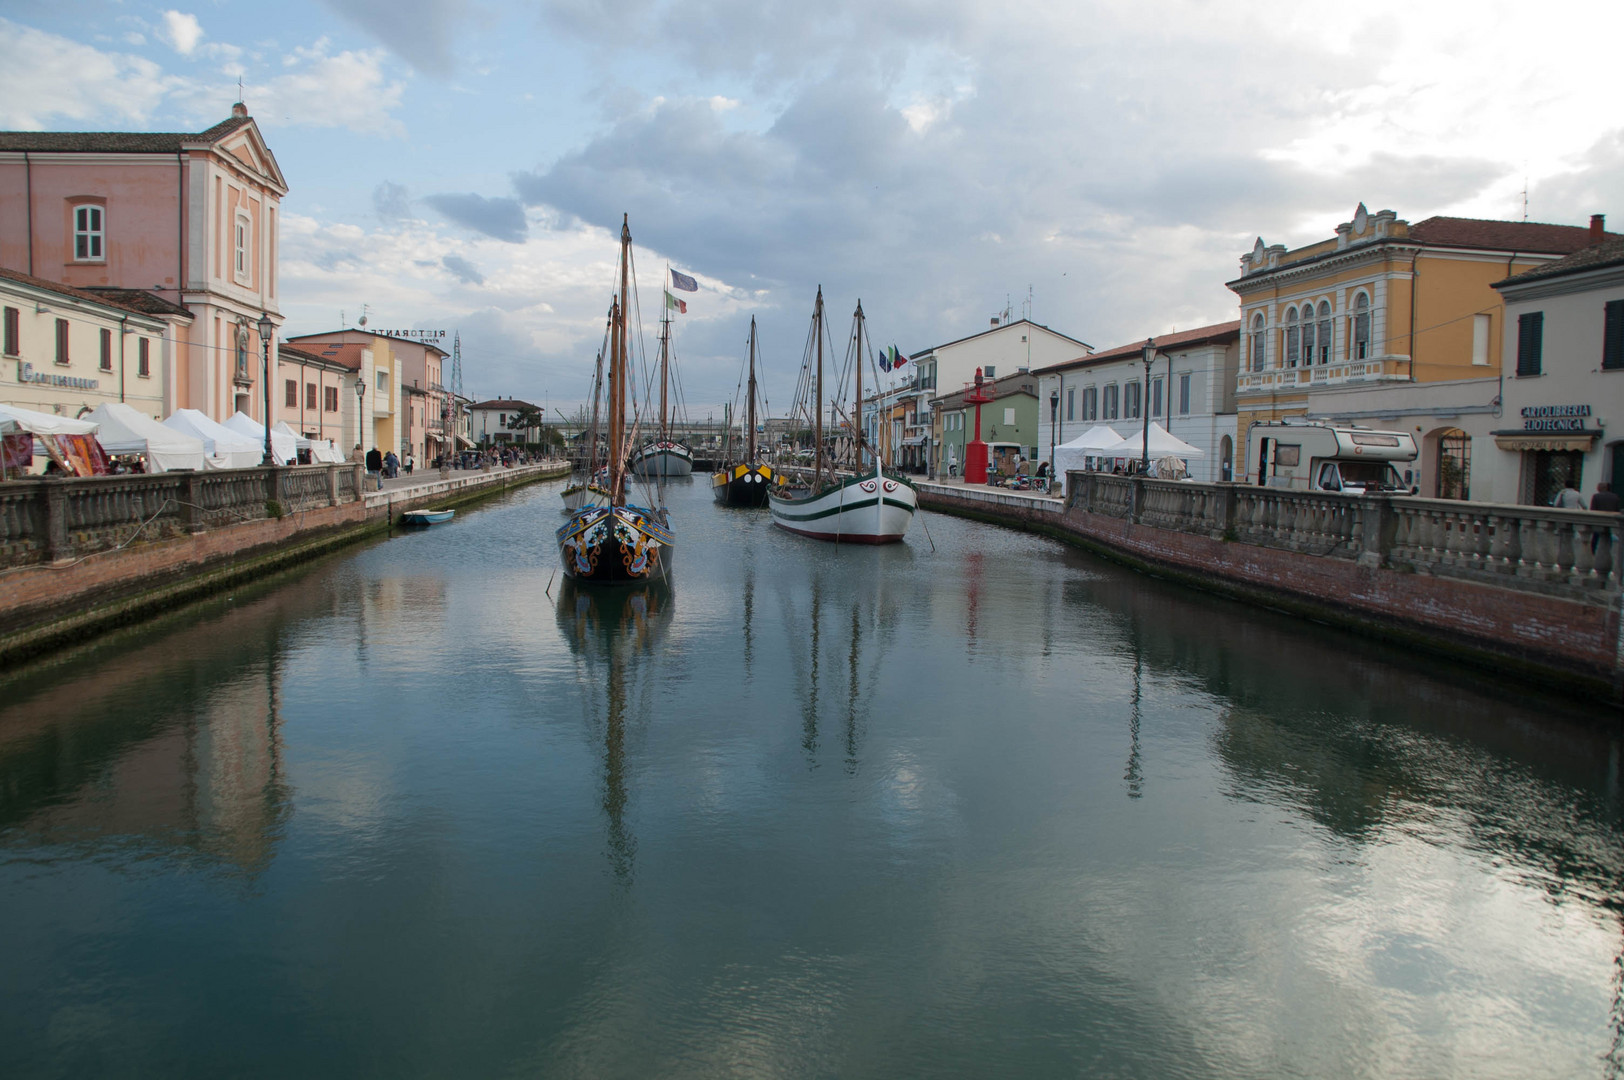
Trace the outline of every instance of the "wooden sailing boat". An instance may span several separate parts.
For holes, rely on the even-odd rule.
[[[612,310],[610,360],[606,391],[608,407],[608,498],[580,507],[556,532],[564,573],[573,580],[606,584],[633,584],[666,579],[674,552],[675,542],[665,510],[637,506],[628,501],[627,455],[636,431],[628,428],[627,403],[632,382],[627,327],[630,291],[631,236],[628,222],[623,218],[619,292]]]
[[[756,437],[756,415],[757,385],[756,376],[757,332],[756,320],[752,317],[750,332],[748,363],[749,367],[745,430],[745,455],[740,462],[726,461],[712,476],[712,489],[715,500],[722,505],[740,507],[760,507],[766,504],[770,487],[783,482],[768,465],[762,463],[758,456]]]
[[[860,417],[865,323],[860,301],[855,312],[853,342],[857,408],[853,413],[855,475],[825,475],[823,432],[824,305],[820,286],[814,308],[812,336],[816,347],[816,374],[813,382],[815,465],[809,485],[768,493],[774,523],[788,531],[825,540],[875,544],[898,542],[904,538],[917,508],[917,496],[913,485],[898,474],[885,473],[878,452],[873,455],[872,467],[864,459],[864,441]]]
[[[660,429],[657,437],[641,448],[633,462],[633,469],[639,476],[648,477],[690,476],[693,470],[693,456],[690,447],[671,437],[671,413],[669,409],[671,322],[667,307],[661,323],[660,380]]]

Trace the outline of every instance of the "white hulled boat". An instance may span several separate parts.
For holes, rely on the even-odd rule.
[[[912,484],[899,475],[887,473],[877,452],[870,463],[864,461],[864,440],[860,421],[863,349],[865,331],[863,311],[859,302],[854,318],[853,346],[855,354],[857,408],[853,412],[854,449],[857,465],[855,476],[839,477],[826,474],[823,438],[823,367],[824,353],[823,300],[820,286],[814,308],[811,349],[815,352],[815,375],[810,382],[815,453],[813,475],[806,486],[777,489],[768,495],[774,524],[798,534],[831,541],[879,544],[903,540],[917,509],[917,494]]]

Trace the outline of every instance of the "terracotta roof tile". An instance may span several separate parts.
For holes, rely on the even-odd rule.
[[[144,290],[93,286],[85,290],[119,304],[147,314],[192,318],[193,314],[189,309],[175,302],[166,299],[156,293]]]
[[[1432,246],[1478,248],[1506,251],[1564,255],[1578,251],[1591,243],[1589,227],[1451,217],[1431,217],[1409,227],[1409,239]]]
[[[496,409],[539,408],[530,403],[515,399],[492,399],[474,404],[470,408],[483,410]]]
[[[1154,338],[1159,350],[1172,349],[1228,339],[1239,340],[1240,322],[1236,320],[1164,335]],[[1128,344],[1038,369],[1034,374],[1042,374],[1079,367],[1092,366],[1100,362],[1141,355],[1144,341]]]
[[[1590,246],[1572,254],[1495,283],[1494,287],[1515,285],[1624,264],[1624,236],[1612,236],[1601,243]]]
[[[56,132],[0,131],[0,151],[57,152],[174,153],[191,143],[216,141],[251,122],[250,118],[233,116],[200,133],[154,132]]]
[[[22,284],[91,302],[106,307],[148,316],[170,313],[150,310],[131,302],[124,302],[106,293],[73,287],[57,282],[37,277],[9,268],[0,267],[0,276]],[[173,306],[150,294],[141,294],[168,307]],[[192,312],[180,307],[179,312],[190,317]],[[126,290],[108,290],[115,292]]]

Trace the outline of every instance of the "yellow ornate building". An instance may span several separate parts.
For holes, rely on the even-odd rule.
[[[1246,475],[1247,428],[1255,422],[1309,415],[1381,426],[1401,422],[1414,427],[1425,450],[1416,473],[1437,472],[1438,454],[1458,453],[1462,409],[1490,413],[1500,405],[1492,383],[1500,374],[1504,304],[1492,283],[1583,248],[1592,241],[1586,227],[1434,216],[1412,225],[1386,210],[1371,214],[1361,202],[1350,221],[1337,226],[1334,237],[1293,250],[1259,240],[1241,260],[1241,276],[1226,284],[1241,300],[1242,355],[1237,382],[1237,478]],[[1458,382],[1456,388],[1416,386]],[[1417,475],[1427,495],[1436,493]]]

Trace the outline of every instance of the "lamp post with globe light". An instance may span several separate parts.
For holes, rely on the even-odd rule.
[[[1143,418],[1143,434],[1142,453],[1140,475],[1148,474],[1148,443],[1150,378],[1151,368],[1157,351],[1153,338],[1148,338],[1142,349],[1142,357],[1145,369],[1144,389],[1140,404]]]
[[[277,464],[273,452],[271,434],[271,395],[269,357],[270,338],[275,326],[268,314],[263,312],[257,326],[262,346],[264,397],[264,407],[263,424],[265,433],[262,466],[271,466]]]

